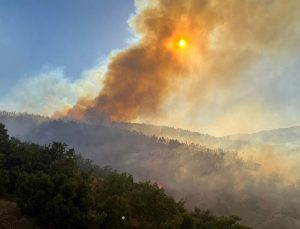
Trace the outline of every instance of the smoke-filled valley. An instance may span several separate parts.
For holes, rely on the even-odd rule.
[[[204,209],[210,209],[218,214],[224,215],[237,214],[243,218],[243,222],[255,228],[299,228],[300,222],[299,201],[300,197],[299,170],[298,165],[300,156],[299,152],[287,149],[279,155],[275,150],[271,152],[254,150],[258,148],[257,143],[251,141],[251,136],[247,137],[248,141],[244,141],[243,137],[234,136],[221,138],[164,127],[146,126],[121,123],[103,123],[95,125],[71,121],[53,120],[37,116],[1,113],[0,122],[5,123],[11,135],[26,141],[31,141],[41,144],[48,144],[54,141],[63,141],[99,165],[108,165],[115,169],[133,174],[134,178],[141,181],[149,180],[157,183],[161,186],[170,194],[179,199],[183,198],[187,207],[192,208],[198,206]],[[253,152],[241,152],[207,148],[205,143],[209,146],[215,145],[234,148],[238,149],[253,148]],[[289,139],[298,138],[300,131],[295,128]],[[279,134],[285,130],[274,130],[274,135]],[[273,145],[282,143],[275,139]],[[183,139],[187,142],[190,138],[189,143],[182,143]],[[168,134],[173,137],[167,139]],[[142,134],[148,130],[147,135]],[[255,147],[250,147],[251,144],[256,145]]]
[[[216,223],[226,224],[231,215],[241,216],[243,224],[260,229],[300,229],[300,111],[299,107],[300,69],[299,41],[300,37],[300,0],[132,0],[74,1],[62,0],[43,3],[34,0],[29,3],[1,3],[0,10],[0,78],[0,127],[0,192],[8,182],[8,193],[17,196],[21,184],[37,176],[37,183],[41,178],[58,180],[53,169],[43,171],[33,162],[33,153],[47,169],[47,165],[40,153],[49,148],[31,144],[47,145],[53,142],[63,142],[99,166],[108,166],[120,172],[131,174],[142,185],[134,184],[130,175],[122,175],[130,185],[130,195],[125,198],[119,185],[120,195],[106,195],[107,201],[126,202],[128,209],[140,209],[131,202],[136,196],[145,194],[139,189],[145,184],[176,205],[181,214],[166,218],[168,225],[180,225],[189,229],[201,228],[199,223],[202,219],[194,208],[208,209],[221,218],[214,218]],[[117,221],[106,214],[103,202],[98,205],[96,199],[103,194],[105,179],[78,170],[74,154],[71,167],[60,165],[66,170],[71,169],[78,185],[84,180],[87,189],[96,194],[84,200],[92,206],[89,210],[73,198],[77,210],[89,212],[81,220],[111,228],[109,223],[118,222],[124,228],[152,228],[153,219],[144,221],[144,215],[137,214],[117,215]],[[55,207],[45,206],[59,216],[58,206],[65,206],[66,200],[53,191]],[[178,201],[183,200],[190,212],[179,208],[171,197]],[[155,228],[173,228],[160,221]],[[54,167],[63,162],[52,158]],[[62,159],[68,161],[68,156],[63,149]],[[62,219],[57,225],[65,229]],[[72,182],[60,171],[66,182]],[[165,190],[170,197],[166,197],[161,190]],[[7,168],[3,168],[5,156]],[[74,228],[79,227],[71,219]],[[131,217],[127,225],[126,216]],[[28,174],[34,168],[34,174]]]

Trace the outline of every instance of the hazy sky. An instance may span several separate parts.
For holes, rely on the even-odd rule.
[[[115,55],[116,51],[128,46],[133,42],[138,41],[128,24],[128,20],[138,13],[134,5],[141,7],[146,0],[19,0],[0,0],[0,110],[36,113],[48,115],[65,107],[70,107],[76,104],[78,98],[95,97],[101,89],[103,76],[111,55]],[[176,89],[163,106],[158,116],[137,118],[137,121],[180,127],[218,135],[249,132],[295,125],[300,125],[300,75],[300,60],[298,42],[300,38],[299,2],[295,0],[288,1],[293,7],[282,0],[271,1],[282,5],[277,10],[285,16],[273,14],[268,1],[247,0],[248,7],[254,4],[253,13],[246,16],[251,18],[248,25],[241,22],[245,17],[238,7],[244,7],[242,2],[235,0],[231,8],[226,6],[224,12],[232,16],[224,17],[225,22],[232,25],[231,33],[235,33],[234,39],[227,34],[229,40],[239,48],[235,51],[227,40],[222,40],[219,46],[234,52],[235,56],[228,55],[229,61],[218,55],[210,58],[201,74],[196,72],[187,91],[182,90],[179,96]],[[252,52],[256,54],[248,68],[239,71],[227,87],[206,88],[205,81],[201,82],[201,78],[210,80],[212,72],[205,73],[205,68],[220,69],[229,62],[227,73],[234,71],[240,60],[240,53],[246,56]],[[177,0],[166,6],[175,9],[175,2],[179,7],[177,14],[182,12],[181,5],[192,3],[201,6],[197,0],[191,0],[184,2]],[[256,12],[264,10],[271,15],[269,20]],[[257,31],[270,36],[266,41]],[[204,100],[200,92],[208,90]],[[196,18],[201,9],[192,12]],[[237,40],[242,38],[245,43],[250,42],[248,46]],[[291,14],[284,9],[295,9]],[[247,31],[251,27],[257,34]],[[252,38],[260,41],[251,43]],[[274,39],[274,34],[279,36],[278,40]],[[227,4],[220,0],[217,4]],[[199,61],[200,66],[206,62]],[[209,25],[207,21],[202,26]],[[284,33],[287,27],[288,32]],[[152,29],[150,24],[150,34]]]
[[[126,45],[126,40],[129,36],[129,32],[127,24],[127,20],[130,14],[134,13],[134,4],[133,0],[53,0],[46,1],[34,0],[0,0],[0,96],[8,93],[15,84],[22,78],[30,77],[46,69],[60,67],[68,77],[74,78],[78,78],[83,70],[93,67],[99,59],[106,57],[112,49],[121,48]]]

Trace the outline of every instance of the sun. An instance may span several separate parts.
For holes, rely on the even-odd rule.
[[[180,40],[179,38],[178,45],[180,48],[185,48],[187,44],[187,41],[185,39],[181,38]]]

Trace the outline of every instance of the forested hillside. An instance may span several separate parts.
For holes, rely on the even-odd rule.
[[[243,220],[242,222],[255,228],[284,228],[297,229],[300,225],[300,210],[299,206],[300,194],[300,188],[297,170],[290,170],[290,165],[297,162],[296,158],[277,158],[268,151],[262,152],[263,160],[247,160],[236,153],[220,150],[214,150],[195,144],[184,144],[177,140],[153,136],[147,136],[135,131],[129,131],[117,125],[108,123],[88,124],[69,121],[43,119],[39,116],[35,122],[35,116],[25,115],[7,115],[4,120],[11,135],[26,141],[38,143],[43,145],[53,142],[64,142],[73,147],[85,157],[91,159],[98,165],[103,166],[108,165],[120,171],[132,174],[135,179],[143,182],[148,180],[161,186],[178,201],[183,198],[188,209],[192,210],[195,205],[205,209],[210,209],[218,215],[239,215]]]
[[[95,166],[89,161],[75,154],[74,150],[66,148],[66,145],[59,143],[53,143],[47,146],[41,146],[31,143],[24,143],[8,136],[4,125],[0,124],[0,196],[10,195],[15,198],[22,213],[33,218],[42,226],[53,228],[107,228],[111,229],[126,228],[218,228],[233,228],[240,229],[248,227],[238,224],[239,218],[235,216],[225,217],[216,217],[208,211],[202,211],[196,208],[193,212],[185,210],[183,202],[177,202],[171,197],[165,194],[163,189],[156,184],[148,182],[135,183],[131,175],[123,173],[118,173],[108,168],[102,168]],[[1,225],[1,214],[0,216],[0,227]],[[5,224],[10,227],[13,225]]]

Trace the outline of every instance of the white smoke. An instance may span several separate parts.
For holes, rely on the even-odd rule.
[[[0,110],[3,110],[17,112],[23,112],[39,114],[47,116],[50,116],[57,111],[74,105],[79,99],[87,97],[95,97],[101,89],[101,83],[104,70],[105,72],[105,67],[98,67],[82,73],[81,77],[75,80],[66,76],[62,68],[53,68],[49,70],[46,70],[36,75],[30,76],[25,79],[19,81],[10,92],[10,93],[0,99]]]

